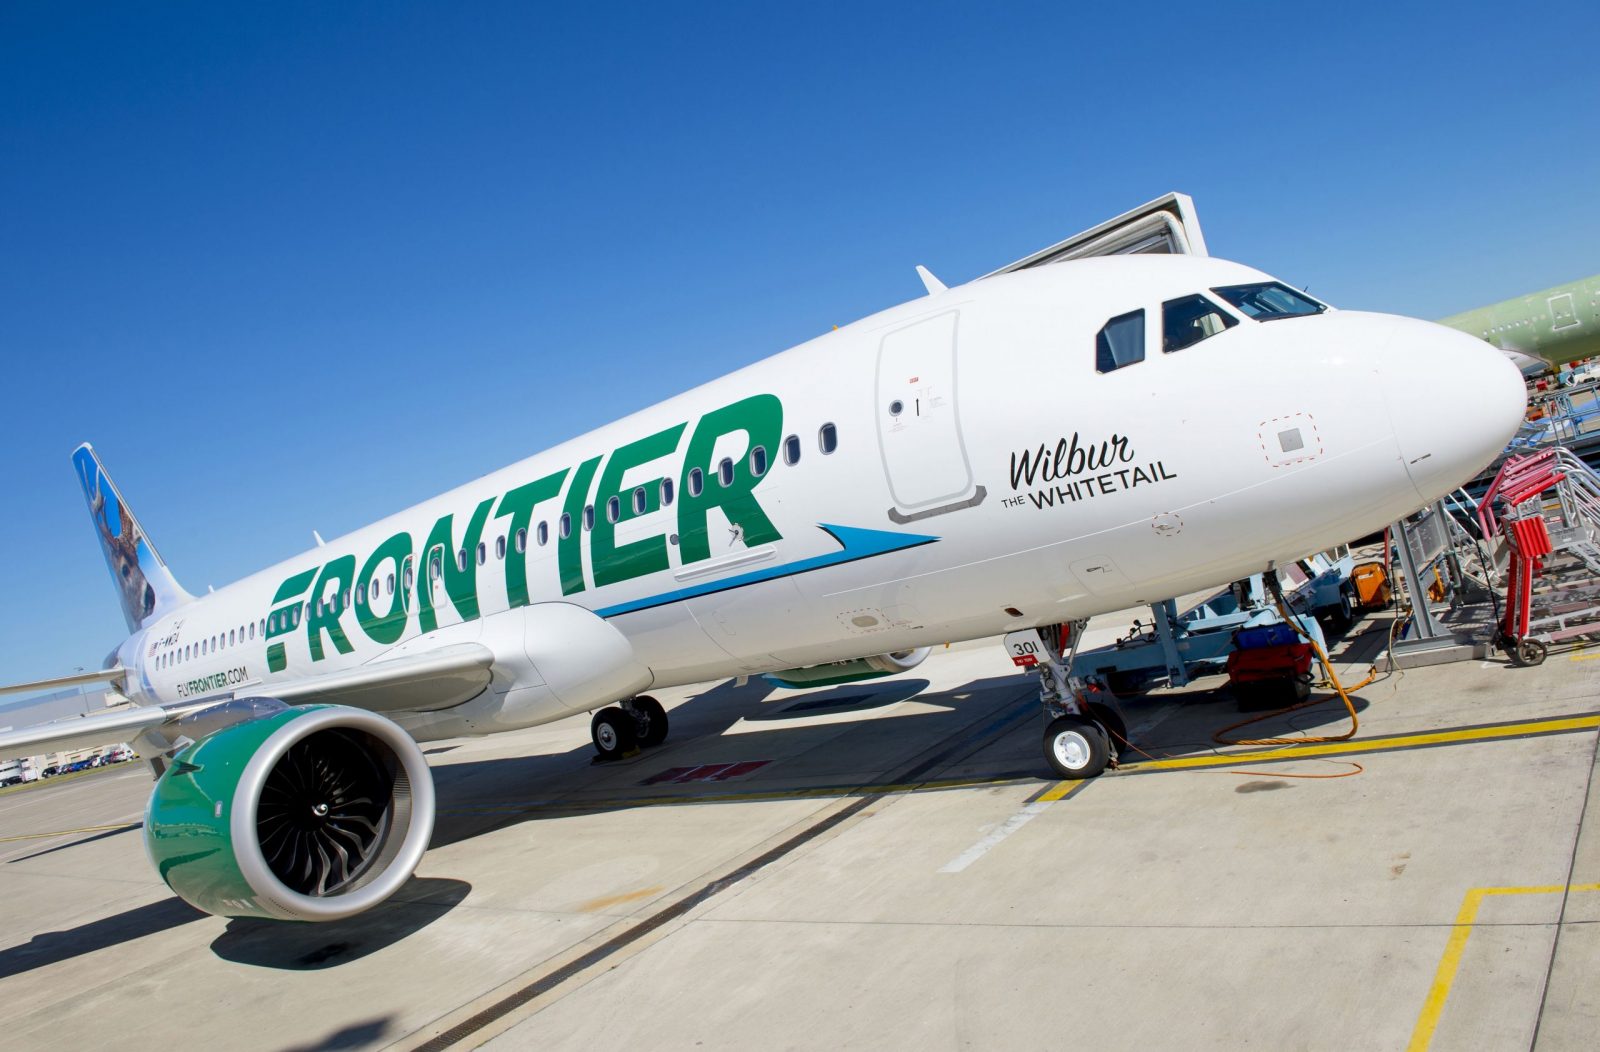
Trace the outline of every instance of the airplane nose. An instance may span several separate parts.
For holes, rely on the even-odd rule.
[[[1396,318],[1379,367],[1398,446],[1411,482],[1424,502],[1435,500],[1468,481],[1497,458],[1524,421],[1527,392],[1520,371],[1503,353],[1481,340],[1446,327],[1412,319]]]

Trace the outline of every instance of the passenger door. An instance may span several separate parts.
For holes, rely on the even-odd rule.
[[[948,311],[889,332],[882,338],[878,355],[875,410],[882,459],[894,507],[888,511],[891,521],[906,523],[975,505],[984,498],[982,487],[975,488],[961,430],[957,398],[957,347],[959,311]]]

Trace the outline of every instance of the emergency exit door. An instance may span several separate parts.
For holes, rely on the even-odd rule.
[[[893,505],[888,514],[892,520],[903,523],[971,506],[983,500],[982,489],[975,487],[962,436],[957,397],[957,347],[959,311],[949,311],[890,332],[882,338],[877,364],[876,407],[880,448]]]

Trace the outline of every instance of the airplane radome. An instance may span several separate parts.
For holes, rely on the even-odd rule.
[[[0,755],[132,739],[160,771],[144,824],[149,855],[176,894],[212,914],[315,920],[342,918],[382,902],[411,876],[435,820],[431,776],[416,742],[520,728],[587,712],[603,759],[661,743],[668,721],[649,689],[768,672],[811,683],[891,674],[914,667],[933,644],[1063,624],[1241,578],[1374,530],[1447,493],[1496,457],[1523,418],[1523,384],[1515,367],[1482,340],[1421,320],[1333,309],[1247,266],[1199,256],[1094,257],[977,280],[884,311],[524,460],[200,598],[183,591],[88,445],[72,455],[131,631],[104,673],[135,705],[79,721],[0,734]],[[1046,760],[1061,777],[1092,777],[1107,763],[1105,717],[1045,684]]]

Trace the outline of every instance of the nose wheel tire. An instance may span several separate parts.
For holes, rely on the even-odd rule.
[[[1046,727],[1043,738],[1043,745],[1047,761],[1058,777],[1069,780],[1079,780],[1095,777],[1105,769],[1109,761],[1110,750],[1104,734],[1093,721],[1075,715],[1065,715],[1053,719]]]
[[[1089,702],[1088,707],[1090,715],[1098,722],[1109,738],[1108,744],[1112,753],[1120,755],[1127,746],[1129,741],[1126,725],[1120,714],[1112,706],[1099,702]]]
[[[642,748],[650,748],[662,744],[668,735],[669,723],[666,711],[659,701],[648,695],[642,695],[633,699],[630,706],[633,712],[636,727],[638,743]]]
[[[591,723],[591,734],[594,746],[600,759],[607,761],[618,759],[635,751],[638,746],[636,721],[619,707],[611,706],[602,709],[593,716]]]

